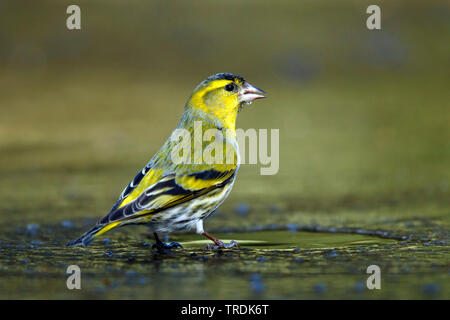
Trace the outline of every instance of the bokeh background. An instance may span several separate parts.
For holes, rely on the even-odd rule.
[[[96,219],[107,213],[122,189],[168,137],[182,113],[184,104],[194,87],[207,76],[220,72],[230,72],[242,75],[251,83],[267,91],[268,97],[245,108],[239,115],[238,128],[280,129],[280,167],[277,176],[260,176],[259,166],[243,165],[232,193],[219,212],[207,225],[211,227],[254,225],[258,223],[291,223],[376,228],[448,237],[450,158],[449,102],[450,66],[450,15],[448,2],[440,1],[229,1],[16,1],[2,0],[0,6],[0,219],[4,234],[13,227],[64,223],[69,227],[87,218]],[[366,29],[366,7],[371,4],[381,5],[382,30]],[[66,29],[66,7],[74,3],[81,7],[82,30]],[[6,297],[21,297],[12,283]],[[61,237],[61,243],[80,232],[82,227]],[[438,287],[439,294],[449,297],[442,287]],[[307,297],[297,292],[287,297]],[[402,298],[406,290],[392,295]],[[446,255],[442,263],[448,267]]]

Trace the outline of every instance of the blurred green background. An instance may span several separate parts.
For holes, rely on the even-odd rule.
[[[404,197],[414,206],[419,202],[448,205],[449,162],[450,158],[449,103],[450,32],[449,5],[442,1],[414,1],[376,2],[382,6],[382,31],[370,31],[365,26],[369,1],[230,1],[163,2],[119,1],[79,1],[82,17],[82,30],[69,31],[65,26],[67,1],[2,1],[0,8],[0,108],[0,164],[2,217],[23,219],[23,215],[44,216],[48,210],[57,211],[59,216],[100,216],[107,211],[121,190],[167,138],[181,115],[185,101],[195,86],[206,77],[217,72],[231,72],[239,74],[269,92],[269,98],[252,105],[239,114],[238,128],[280,128],[280,170],[276,176],[259,176],[258,166],[244,165],[228,204],[243,200],[274,201],[284,199],[306,209],[358,201],[376,206],[394,202]]]
[[[81,7],[81,30],[67,30],[66,25],[66,7],[74,1],[0,1],[0,223],[7,225],[55,223],[65,219],[99,218],[106,214],[123,188],[146,163],[170,134],[182,113],[184,104],[195,86],[207,76],[220,72],[235,72],[269,93],[268,97],[245,108],[238,117],[238,128],[280,128],[280,166],[278,175],[260,176],[259,166],[243,165],[232,193],[220,211],[206,226],[232,226],[268,222],[378,227],[389,230],[404,228],[388,219],[428,219],[448,232],[449,225],[450,105],[450,15],[448,2],[442,1],[189,1],[75,1]],[[371,4],[381,5],[382,29],[371,31],[366,28],[366,7]],[[250,205],[251,213],[244,219],[238,219],[232,211],[241,203]],[[278,215],[263,214],[274,208],[280,211]],[[420,230],[439,232],[427,226]]]

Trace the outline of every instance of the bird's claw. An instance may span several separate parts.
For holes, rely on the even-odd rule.
[[[223,243],[223,242],[219,240],[213,244],[208,244],[202,249],[205,250],[212,250],[225,249],[229,249],[235,247],[239,248],[239,243],[233,240],[232,240],[227,244]]]
[[[177,242],[172,242],[169,244],[164,243],[162,242],[158,242],[152,245],[152,249],[156,249],[159,251],[168,250],[179,247],[179,248],[183,248],[181,244]]]

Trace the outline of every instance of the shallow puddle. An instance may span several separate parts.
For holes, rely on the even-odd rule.
[[[206,251],[202,249],[210,241],[197,234],[177,234],[170,237],[169,241],[178,241],[185,248],[161,252],[151,248],[154,242],[145,228],[125,228],[109,234],[86,248],[71,248],[64,246],[67,241],[79,235],[85,227],[64,224],[60,225],[44,225],[24,228],[3,226],[0,241],[0,298],[20,298],[95,299],[102,298],[125,299],[135,298],[140,299],[280,299],[387,298],[440,298],[448,296],[448,246],[408,241],[401,241],[359,234],[279,231],[244,232],[234,233],[213,233],[224,241],[237,240],[241,247],[228,250]],[[379,265],[382,271],[383,290],[367,290],[367,267],[374,264]],[[68,290],[66,283],[68,275],[66,271],[71,264],[81,267],[82,290]]]
[[[291,232],[287,231],[265,231],[261,232],[242,233],[226,234],[216,234],[214,235],[226,243],[232,240],[237,241],[241,246],[256,249],[285,249],[287,250],[295,248],[307,249],[318,248],[339,248],[353,246],[384,244],[395,243],[397,240],[378,238],[378,237],[353,234],[325,233]],[[184,235],[176,239],[187,249],[196,249],[203,248],[211,240],[205,239],[198,240],[202,236],[194,235]]]

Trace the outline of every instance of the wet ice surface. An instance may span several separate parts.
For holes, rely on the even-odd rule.
[[[131,227],[111,233],[86,248],[65,248],[67,240],[76,237],[83,229],[79,223],[65,222],[55,225],[32,225],[10,228],[2,227],[2,239],[0,243],[0,298],[77,298],[198,299],[264,298],[273,299],[328,298],[427,298],[449,298],[449,253],[446,241],[397,240],[357,234],[286,231],[269,231],[214,234],[226,242],[236,239],[241,245],[240,249],[209,251],[201,250],[208,241],[195,234],[183,234],[171,236],[170,240],[180,242],[184,248],[161,253],[151,248],[153,241],[143,227]],[[66,286],[67,275],[66,270],[69,265],[79,265],[82,275],[82,290],[68,290]],[[381,290],[367,290],[367,266],[377,264],[382,272]]]

